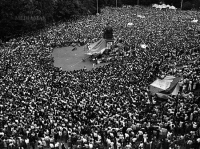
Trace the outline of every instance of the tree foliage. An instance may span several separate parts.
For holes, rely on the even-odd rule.
[[[192,3],[188,1],[187,1],[183,3],[182,9],[185,10],[191,10],[192,8]]]

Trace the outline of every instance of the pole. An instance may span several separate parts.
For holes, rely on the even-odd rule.
[[[176,119],[177,121],[176,117],[177,111],[178,113],[178,108],[179,96],[177,95],[175,102],[176,102],[175,105],[174,118],[173,118],[175,126],[177,126]]]
[[[139,0],[137,0],[137,5],[139,5]]]
[[[117,0],[116,1],[116,8],[117,6]]]
[[[182,11],[183,0],[181,0],[181,9]]]
[[[98,0],[97,1],[97,15],[98,13]]]

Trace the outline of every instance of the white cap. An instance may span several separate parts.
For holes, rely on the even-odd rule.
[[[59,142],[56,142],[55,147],[59,147]]]
[[[90,149],[94,148],[93,147],[93,144],[90,143],[89,146]]]
[[[139,135],[143,135],[143,132],[142,131],[138,131]]]
[[[54,144],[50,143],[50,148],[54,148]]]
[[[134,138],[133,137],[132,142],[136,142],[137,138]]]
[[[199,142],[200,144],[200,138],[197,138],[197,142]]]
[[[128,138],[129,136],[129,134],[125,133],[125,138]]]

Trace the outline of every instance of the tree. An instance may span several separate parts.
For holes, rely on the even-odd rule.
[[[186,2],[184,2],[182,8],[184,10],[191,10],[192,8],[192,3],[188,1]]]
[[[87,11],[88,9],[90,13],[95,14],[96,14],[97,10],[96,5],[97,5],[97,1],[95,0],[83,0],[83,4],[84,8],[86,8]]]
[[[136,1],[134,0],[123,0],[123,4],[126,5],[135,5],[136,3]]]
[[[33,2],[36,8],[35,7],[35,11],[37,14],[38,15],[41,17],[46,17],[44,18],[48,21],[46,22],[50,22],[53,21],[54,7],[55,1],[53,0],[36,0]]]
[[[200,7],[200,0],[193,0],[193,2],[195,9],[198,9],[199,11]]]

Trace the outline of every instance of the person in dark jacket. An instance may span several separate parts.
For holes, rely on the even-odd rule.
[[[169,141],[166,137],[166,139],[163,139],[161,143],[162,149],[169,149],[170,145]]]
[[[144,149],[151,149],[152,145],[152,143],[149,139],[147,142],[144,142]]]
[[[2,139],[0,137],[0,148],[4,149],[2,148],[4,148],[4,143]]]

